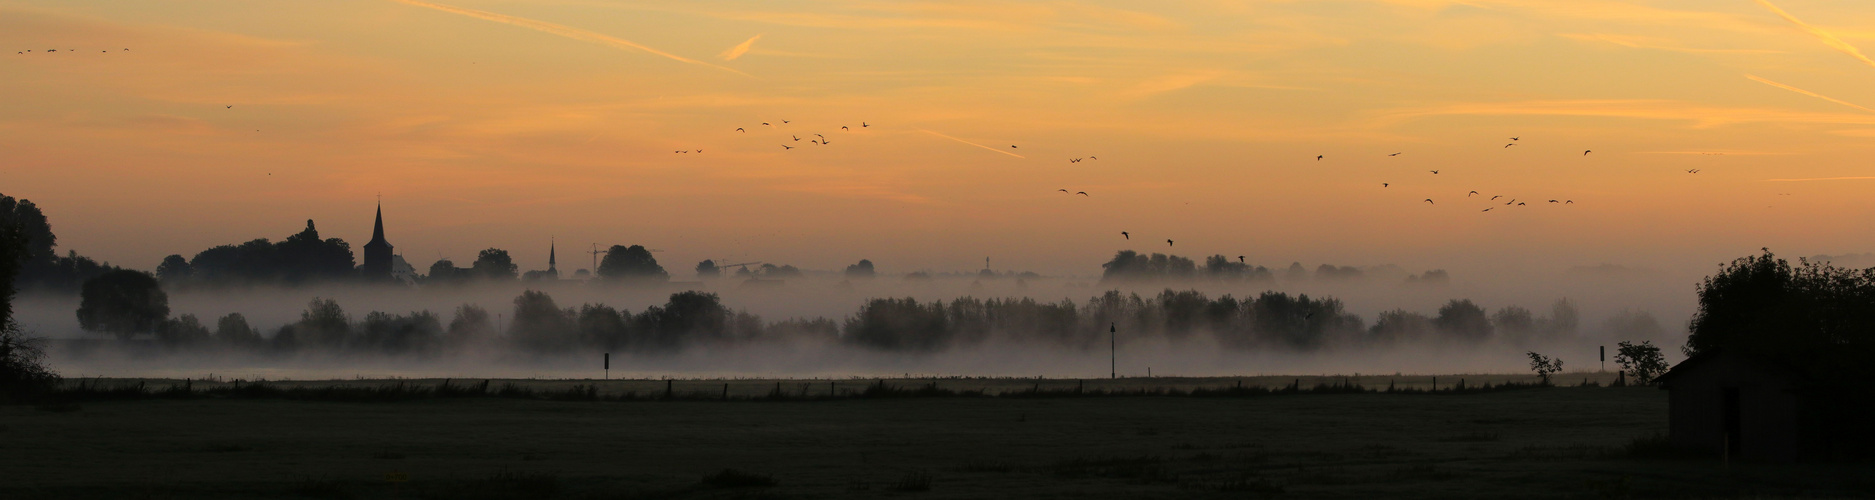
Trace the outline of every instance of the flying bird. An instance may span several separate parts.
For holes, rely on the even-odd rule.
[[[1575,203],[1571,200],[1567,200],[1563,203],[1566,204],[1573,204]]]
[[[1439,170],[1430,170],[1431,173],[1435,175],[1439,174]]]
[[[869,124],[865,123],[867,122],[862,121],[862,128],[870,127],[869,126]]]
[[[1583,154],[1585,156],[1589,154],[1592,150],[1585,150]]]
[[[1397,152],[1396,153],[1388,154],[1387,156],[1391,157],[1398,156],[1403,153]]]
[[[841,130],[846,131],[850,131],[849,127],[845,126],[843,126],[842,125]]]
[[[1318,161],[1322,160],[1324,157],[1324,155],[1318,155],[1316,159]]]
[[[1058,191],[1065,193],[1070,193],[1068,190],[1064,189],[1058,189]]]
[[[1431,199],[1425,199],[1424,201],[1430,204],[1437,204]]]
[[[1240,264],[1245,263],[1245,256],[1240,255],[1239,257],[1238,255],[1240,262]]]
[[[746,133],[746,130],[743,128],[739,127],[735,129],[735,130],[739,132]]]
[[[1098,160],[1098,158],[1093,156],[1089,156],[1088,158],[1094,160]]]
[[[1174,245],[1174,244],[1173,240],[1169,239],[1165,241],[1167,241],[1169,247]]]
[[[1087,192],[1083,191],[1082,191],[1075,193],[1084,196],[1090,196]]]
[[[1018,147],[1016,145],[1013,145],[1009,146],[1013,149]]]
[[[762,122],[761,125],[768,126],[772,126],[770,123],[766,122]]]
[[[1480,193],[1474,190],[1470,191],[1467,195],[1467,197],[1480,194]]]
[[[791,121],[789,120],[782,120],[782,121],[784,124],[791,123]]]
[[[797,142],[801,140],[798,136],[795,136],[791,135],[791,136],[795,142]]]
[[[1554,199],[1550,200],[1547,201],[1550,203],[1559,203],[1559,201]]]
[[[1504,148],[1508,148],[1512,146],[1516,145],[1516,143],[1507,143],[1504,147]]]
[[[1491,211],[1494,207],[1489,207],[1487,208],[1482,210],[1482,212],[1487,212]]]
[[[226,107],[227,109],[231,109],[232,107],[232,105],[227,105]]]
[[[1390,184],[1385,182],[1383,182],[1383,188],[1389,187]]]
[[[1511,137],[1510,140],[1515,141],[1517,141],[1521,138],[1519,137]]]
[[[1130,240],[1130,234],[1126,231],[1122,231],[1121,233],[1125,239]]]
[[[790,150],[794,147],[783,144],[782,147],[784,147],[784,149]]]
[[[1520,202],[1516,204],[1519,206],[1524,206],[1527,204],[1525,203]]]
[[[1700,172],[1700,169],[1690,169],[1686,171],[1690,174],[1696,174]]]
[[[1501,195],[1497,195],[1499,196],[1494,196],[1489,199],[1488,201],[1493,201],[1499,198],[1501,198]]]

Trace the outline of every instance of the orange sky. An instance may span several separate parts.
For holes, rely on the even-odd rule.
[[[1875,61],[1875,3],[1847,0],[1710,1],[1423,0],[1210,2],[613,1],[396,0],[131,2],[0,0],[0,193],[34,200],[49,212],[63,248],[148,270],[164,255],[297,231],[306,217],[357,247],[369,238],[372,199],[382,192],[391,242],[420,269],[442,255],[463,262],[488,245],[510,249],[526,269],[542,267],[549,237],[561,241],[566,271],[579,267],[572,246],[644,243],[679,276],[703,258],[770,261],[830,270],[867,257],[887,272],[976,269],[990,255],[998,268],[1087,275],[1120,247],[1162,252],[1169,237],[1180,255],[1247,255],[1254,262],[1499,269],[1615,263],[1700,269],[1767,245],[1788,255],[1875,251],[1875,178],[1875,119]],[[1527,201],[1574,199],[1577,205],[1492,206],[1489,194]]]

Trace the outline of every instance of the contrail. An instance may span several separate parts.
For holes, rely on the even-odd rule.
[[[1745,74],[1748,79],[1783,89],[1813,97],[1867,112],[1875,113],[1875,109],[1873,109],[1833,98],[1798,88],[1752,75]]]
[[[719,56],[726,61],[733,61],[749,51],[753,43],[757,41],[763,35],[759,34],[727,50]]]
[[[1810,34],[1818,38],[1828,45],[1853,57],[1870,66],[1875,68],[1875,61],[1864,55],[1855,47],[1839,39],[1828,32],[1810,25],[1802,21],[1766,0],[1754,0],[1759,4]]]
[[[1026,157],[999,149],[979,144],[944,134],[929,130],[923,129],[917,129],[923,132],[962,143],[974,146],[988,150],[1020,158],[1026,159]]]
[[[391,0],[397,2],[531,29],[574,39],[625,49],[635,49],[681,62],[710,67],[753,78],[753,76],[735,69],[708,63],[672,54],[626,40],[606,35],[552,23],[519,17],[425,2],[418,0]]]
[[[1856,176],[1854,177],[1838,177],[1816,178],[1803,178],[1781,179],[1766,179],[1763,181],[1772,182],[1791,182],[1814,181],[1850,180],[1875,180],[1875,176]]]

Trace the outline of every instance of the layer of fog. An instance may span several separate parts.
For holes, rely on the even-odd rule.
[[[980,278],[972,276],[938,276],[925,282],[889,275],[849,281],[836,274],[811,274],[774,287],[750,287],[733,278],[646,288],[590,286],[578,282],[489,284],[415,289],[356,285],[171,291],[171,315],[193,314],[207,322],[230,313],[241,313],[265,337],[297,319],[313,297],[333,298],[356,320],[372,310],[399,313],[427,310],[447,318],[457,306],[475,303],[500,316],[509,316],[514,298],[525,289],[545,290],[562,308],[597,302],[633,312],[663,303],[675,290],[696,289],[720,294],[725,306],[761,316],[765,320],[824,317],[839,321],[855,313],[868,298],[911,297],[924,301],[959,298],[1030,297],[1051,303],[1065,299],[1081,304],[1108,290],[1135,292],[1149,300],[1164,289],[1194,289],[1213,296],[1253,297],[1267,290],[1339,299],[1370,326],[1381,311],[1402,309],[1432,316],[1449,299],[1470,299],[1490,312],[1517,305],[1543,316],[1557,299],[1569,298],[1582,314],[1576,334],[1535,346],[1493,341],[1469,347],[1435,343],[1387,347],[1331,348],[1310,351],[1222,349],[1205,334],[1176,342],[1158,338],[1122,344],[1118,370],[1123,374],[1187,375],[1517,372],[1528,371],[1525,349],[1563,358],[1571,370],[1597,368],[1597,347],[1623,340],[1651,340],[1675,360],[1695,305],[1694,286],[1699,276],[1675,276],[1608,266],[1531,274],[1513,280],[1457,275],[1447,284],[1411,284],[1382,268],[1355,280],[1287,279],[1280,272],[1274,281],[1226,283],[1199,280],[1183,283],[1103,284],[1096,278]],[[1045,346],[988,344],[928,353],[885,352],[835,343],[794,341],[691,348],[677,353],[649,355],[613,354],[613,377],[835,377],[916,374],[931,375],[1105,377],[1110,357],[1105,345],[1089,350]],[[442,358],[308,353],[287,357],[221,352],[166,352],[150,348],[53,349],[50,362],[66,376],[157,376],[200,377],[209,373],[247,378],[458,377],[600,377],[598,353],[540,357],[496,348]],[[79,329],[74,313],[79,298],[26,295],[18,300],[18,319],[30,332],[53,339],[101,339]],[[1661,331],[1650,337],[1606,331],[1606,318],[1637,310],[1657,318]]]

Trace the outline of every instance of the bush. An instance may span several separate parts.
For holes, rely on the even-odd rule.
[[[1626,341],[1620,341],[1618,345],[1618,350],[1615,359],[1623,371],[1633,375],[1637,383],[1644,384],[1651,384],[1655,378],[1667,371],[1669,367],[1659,348],[1651,345],[1651,341],[1644,341],[1639,345]]]
[[[14,323],[0,325],[0,399],[25,399],[44,393],[56,387],[60,379],[58,375],[43,364],[42,339],[29,338]]]

